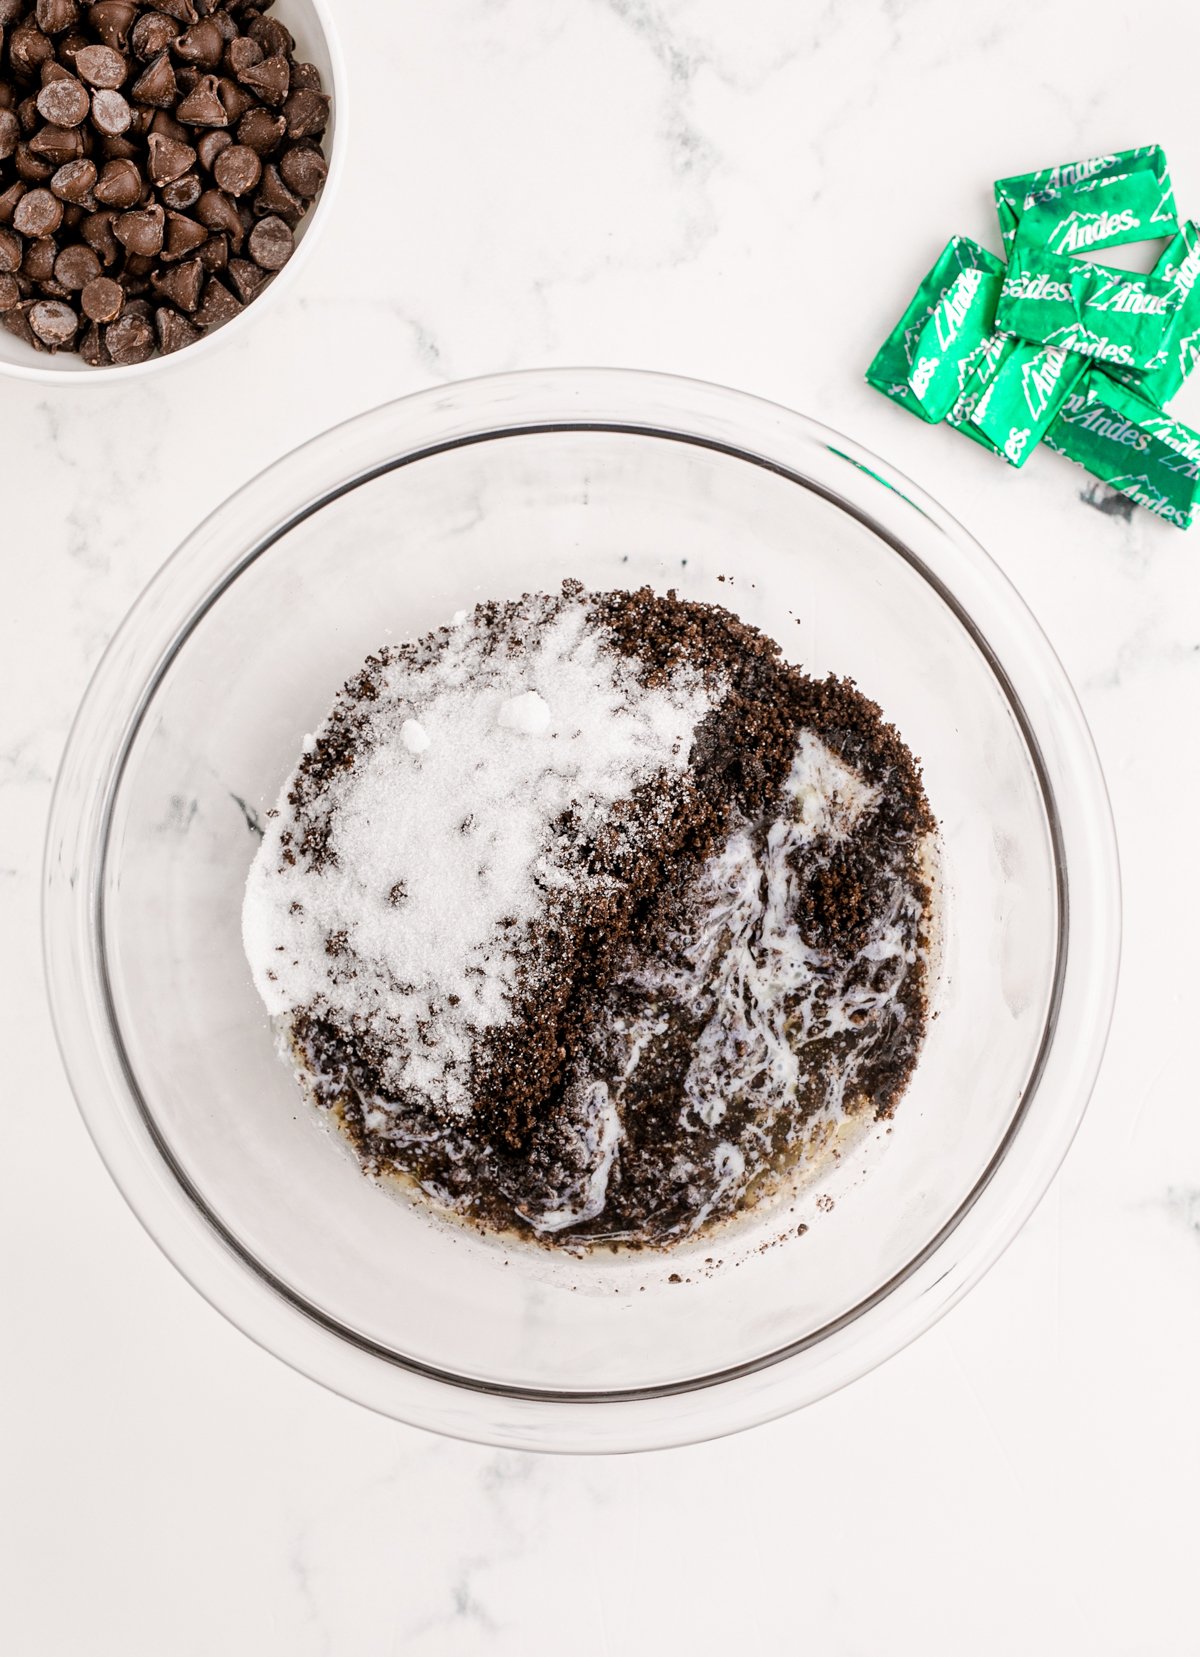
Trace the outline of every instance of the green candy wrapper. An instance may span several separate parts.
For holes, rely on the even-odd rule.
[[[1200,223],[1192,220],[1182,223],[1179,233],[1163,254],[1153,273],[1155,277],[1172,282],[1180,294],[1180,310],[1174,326],[1155,360],[1144,373],[1115,369],[1114,377],[1129,385],[1137,393],[1161,408],[1176,395],[1200,359]]]
[[[1167,345],[1182,300],[1174,282],[1114,269],[1024,246],[1023,236],[1018,239],[998,303],[996,329],[1128,368],[1151,368]]]
[[[1089,368],[1085,358],[1074,352],[1018,341],[986,384],[972,411],[971,422],[1010,465],[1021,468],[1054,421],[1068,396]]]
[[[1072,255],[1121,244],[1173,234],[1179,226],[1169,183],[1164,189],[1153,173],[1144,171],[1091,180],[1071,191],[1047,191],[1029,198],[1019,225],[1019,242],[1061,255]]]
[[[952,238],[867,370],[867,382],[929,423],[938,423],[949,414],[960,395],[972,363],[992,334],[997,303],[1004,277],[1004,263],[968,237]]]
[[[1083,389],[1072,394],[1046,436],[1047,445],[1078,463],[1107,484],[1180,529],[1190,528],[1200,499],[1200,435],[1173,419],[1100,370],[1090,369]]]
[[[1000,450],[973,420],[974,413],[992,380],[1017,349],[1019,342],[1011,336],[994,333],[980,348],[968,366],[964,378],[962,391],[946,418],[946,423],[994,454],[999,454]]]
[[[1110,183],[1117,194],[1095,202],[1093,210],[1119,217],[1127,208],[1140,218],[1149,210],[1160,228],[1143,230],[1135,234],[1105,234],[1106,227],[1096,228],[1085,246],[1095,248],[1169,232],[1176,222],[1174,199],[1163,149],[1155,145],[1060,165],[995,181],[994,189],[997,211],[1006,255],[1029,207],[1042,207],[1068,193]],[[1080,249],[1069,247],[1055,250],[1070,253]],[[1147,183],[1137,176],[1145,174],[1151,182]]]

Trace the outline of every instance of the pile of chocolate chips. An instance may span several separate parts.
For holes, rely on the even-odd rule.
[[[0,322],[40,351],[73,350],[94,366],[132,364],[185,347],[236,316],[292,255],[294,230],[324,183],[328,166],[320,145],[331,106],[315,65],[294,60],[295,41],[283,23],[265,14],[272,0],[97,0],[0,0]]]

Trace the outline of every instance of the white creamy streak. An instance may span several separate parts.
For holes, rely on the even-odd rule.
[[[737,827],[699,876],[696,922],[688,937],[627,976],[624,985],[638,995],[638,1010],[619,1031],[625,1052],[619,1074],[610,1082],[590,1081],[580,1137],[584,1168],[556,1209],[528,1218],[536,1231],[553,1232],[599,1215],[623,1137],[619,1106],[647,1050],[668,1025],[670,1010],[688,1009],[702,1028],[685,1081],[683,1116],[715,1128],[726,1115],[729,1101],[743,1091],[754,1096],[758,1133],[742,1146],[722,1139],[711,1153],[711,1166],[701,1169],[680,1158],[671,1175],[682,1182],[697,1176],[708,1194],[686,1223],[691,1233],[741,1190],[766,1157],[771,1127],[795,1113],[810,1079],[805,1048],[810,1041],[851,1029],[892,1002],[913,962],[908,943],[916,898],[898,877],[891,901],[856,957],[835,973],[828,952],[806,946],[796,923],[798,884],[818,849],[842,842],[879,802],[881,793],[840,760],[813,732],[800,737],[778,816],[763,843],[745,826]],[[822,1119],[838,1119],[862,1058],[857,1045],[828,1071]],[[871,962],[870,985],[853,982],[860,962]]]
[[[574,1188],[575,1200],[537,1215],[524,1216],[538,1232],[552,1233],[595,1218],[603,1212],[606,1203],[609,1177],[623,1136],[622,1124],[608,1087],[603,1081],[595,1081],[588,1089],[583,1105],[579,1134],[589,1165],[589,1172]]]
[[[744,1090],[755,1095],[763,1127],[795,1108],[809,1077],[805,1048],[810,1040],[850,1029],[893,999],[911,963],[905,939],[908,910],[914,899],[898,879],[891,907],[877,923],[856,960],[893,964],[893,972],[872,973],[873,988],[852,982],[854,963],[831,980],[828,953],[806,945],[793,918],[797,911],[795,854],[819,841],[838,843],[879,801],[879,792],[843,763],[812,732],[802,734],[779,812],[761,849],[748,828],[738,828],[702,871],[698,923],[677,953],[661,956],[628,977],[642,1007],[622,1032],[628,1055],[622,1085],[634,1074],[644,1050],[663,1025],[663,1007],[690,1007],[702,1027],[686,1080],[684,1113],[711,1128],[723,1121],[730,1100]],[[853,1050],[832,1076],[824,1113],[833,1118],[840,1112],[856,1069],[857,1053]],[[719,1186],[738,1180],[744,1171],[740,1151],[720,1147]]]

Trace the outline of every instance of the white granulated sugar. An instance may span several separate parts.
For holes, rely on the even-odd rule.
[[[320,872],[283,864],[284,833],[300,838],[287,782],[248,879],[243,918],[244,943],[257,988],[272,1015],[305,1009],[360,1023],[387,1042],[394,1057],[388,1085],[415,1088],[434,1106],[470,1109],[466,1084],[475,1035],[507,1019],[516,972],[510,941],[545,912],[545,892],[578,880],[559,865],[553,825],[568,811],[584,830],[602,828],[613,804],[656,775],[685,769],[696,725],[712,707],[711,695],[691,670],[650,691],[637,681],[636,663],[614,651],[583,605],[543,599],[524,617],[519,649],[474,616],[441,635],[437,651],[391,661],[383,670],[379,697],[357,705],[370,721],[352,765],[329,781],[318,808],[328,817],[330,860]],[[325,945],[341,933],[346,943],[331,956]]]

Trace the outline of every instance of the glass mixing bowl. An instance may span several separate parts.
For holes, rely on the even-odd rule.
[[[1035,1206],[1077,1127],[1102,1054],[1116,978],[1120,907],[1114,838],[1102,776],[1077,703],[1049,646],[1007,581],[963,529],[885,464],[802,416],[725,389],[637,372],[557,371],[505,376],[424,392],[342,425],[269,469],[201,525],[144,593],[99,666],[67,746],[53,806],[46,871],[45,946],[54,1017],[70,1080],[102,1157],[149,1233],[209,1300],[260,1343],[337,1391],[412,1424],[508,1446],[597,1451],[681,1443],[741,1427],[802,1405],[861,1374],[925,1329],[980,1277]],[[252,986],[240,943],[240,904],[258,821],[342,682],[382,642],[428,630],[479,599],[554,587],[570,575],[595,588],[648,584],[732,606],[812,672],[848,674],[883,707],[921,759],[942,838],[942,960],[927,1044],[892,1130],[872,1125],[790,1197],[674,1252],[573,1257],[479,1235],[363,1178],[349,1149],[303,1104]]]

